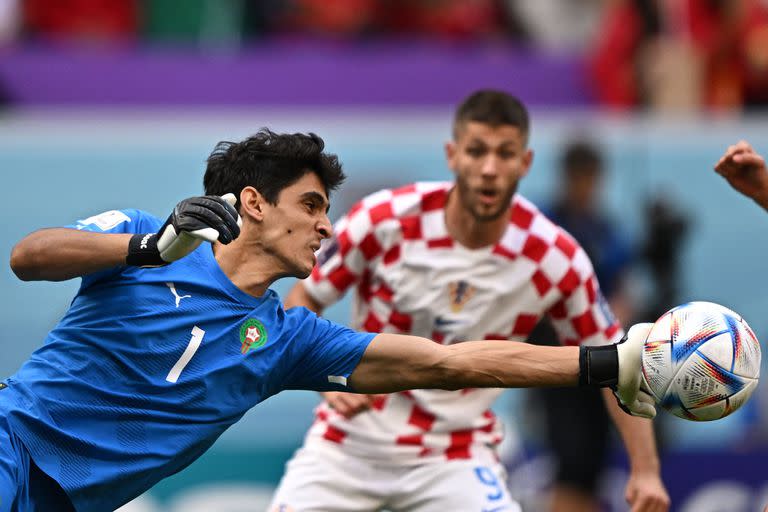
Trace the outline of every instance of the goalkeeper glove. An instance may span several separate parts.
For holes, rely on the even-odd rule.
[[[144,267],[156,267],[163,266],[182,258],[192,252],[204,241],[213,242],[218,241],[226,245],[239,236],[242,220],[234,207],[236,200],[234,194],[229,193],[223,196],[202,196],[185,199],[178,203],[171,214],[157,233],[137,234],[130,239],[126,264]]]
[[[620,407],[629,414],[646,418],[652,418],[656,416],[655,402],[642,373],[642,354],[644,345],[653,323],[641,323],[632,326],[621,341],[613,345],[593,347],[582,347],[580,354],[580,384],[612,388]]]

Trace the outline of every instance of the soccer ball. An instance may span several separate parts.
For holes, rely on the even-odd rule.
[[[708,421],[725,417],[743,405],[757,386],[759,376],[761,357],[760,345],[754,333],[740,315],[720,305],[708,302],[691,302],[669,310],[655,322],[645,342],[642,357],[642,372],[657,403],[676,416],[689,420]]]

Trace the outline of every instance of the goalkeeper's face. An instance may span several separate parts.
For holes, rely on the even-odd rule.
[[[494,126],[469,120],[458,130],[456,139],[445,146],[449,166],[456,176],[456,191],[461,204],[477,221],[488,221],[497,219],[506,213],[521,178],[527,174],[533,158],[532,151],[527,148],[526,135],[516,126],[506,125]]]
[[[305,278],[309,276],[316,262],[315,253],[319,250],[321,241],[332,235],[332,226],[327,214],[329,205],[328,196],[320,179],[314,172],[308,172],[295,183],[282,190],[275,205],[265,204],[265,226],[260,236],[260,241],[266,252],[272,256],[280,267],[277,271],[286,276]]]

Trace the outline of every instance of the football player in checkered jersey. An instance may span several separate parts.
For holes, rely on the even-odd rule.
[[[525,106],[515,98],[499,91],[478,91],[467,98],[456,111],[452,141],[445,145],[447,161],[456,178],[452,183],[417,183],[393,190],[383,190],[364,198],[336,223],[334,237],[324,243],[311,276],[294,287],[287,297],[286,306],[304,306],[319,313],[354,287],[353,327],[361,331],[411,334],[430,338],[441,344],[454,346],[466,340],[501,339],[524,341],[542,316],[548,316],[566,345],[608,345],[618,341],[624,333],[603,298],[588,257],[571,236],[540,213],[534,205],[516,192],[518,183],[530,169],[534,153],[528,148],[529,122]],[[489,408],[501,389],[465,389],[455,391],[417,390],[385,395],[361,395],[339,392],[326,392],[302,447],[291,460],[273,499],[272,510],[317,511],[353,511],[386,509],[396,511],[517,511],[520,506],[510,497],[496,449],[502,438],[502,426]],[[651,421],[622,413],[613,398],[607,399],[610,412],[624,440],[633,468],[625,492],[633,511],[666,511],[670,502],[661,478]]]

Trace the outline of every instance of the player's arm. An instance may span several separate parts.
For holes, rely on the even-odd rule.
[[[408,389],[432,388],[452,390],[477,387],[539,387],[584,385],[615,388],[617,397],[630,412],[649,417],[656,415],[651,397],[641,389],[641,352],[650,324],[640,324],[629,331],[627,338],[618,344],[598,347],[550,347],[500,340],[471,341],[445,346],[421,337],[379,333],[371,342],[350,378],[350,384],[357,392],[372,393],[393,392]]]
[[[471,341],[445,346],[421,337],[392,334],[378,334],[367,349],[360,363],[351,376],[351,383],[355,390],[362,392],[392,392],[410,389],[433,388],[453,390],[477,387],[524,387],[575,386],[579,379],[579,347],[544,347],[502,340]]]
[[[319,393],[332,409],[345,417],[350,418],[361,412],[368,410],[376,399],[377,395],[352,393],[335,391],[329,391]],[[324,309],[323,305],[308,292],[302,281],[298,281],[287,295],[284,301],[284,305],[286,309],[291,307],[302,306],[320,315]]]
[[[25,281],[45,280],[52,281],[61,281],[125,264],[131,234],[109,234],[88,232],[65,228],[50,228],[36,231],[28,235],[15,245],[11,253],[10,266],[18,278]]]
[[[739,140],[738,144],[730,145],[715,166],[715,171],[726,179],[733,188],[756,202],[768,211],[768,170],[764,158],[754,150],[748,142]]]
[[[645,418],[630,416],[620,409],[616,401],[608,390],[603,390],[604,397],[607,409],[622,439],[627,452],[630,465],[630,475],[625,490],[625,498],[631,505],[633,511],[668,511],[670,504],[670,499],[660,475],[660,466],[652,422]]]
[[[43,280],[60,281],[123,265],[133,265],[147,267],[162,266],[181,258],[193,251],[203,241],[229,243],[239,235],[241,220],[233,206],[236,199],[231,193],[223,198],[215,196],[193,197],[180,202],[157,233],[99,233],[67,228],[44,229],[31,233],[15,245],[11,254],[10,265],[15,274],[22,280]]]

